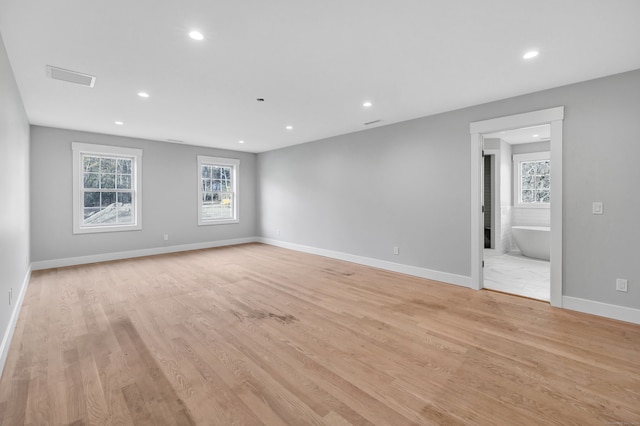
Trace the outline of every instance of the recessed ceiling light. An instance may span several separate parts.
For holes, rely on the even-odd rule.
[[[364,102],[363,105],[365,107],[371,107],[372,105],[372,103],[367,101],[368,102]]]
[[[125,124],[121,121],[115,121],[115,124],[118,125],[122,125]]]
[[[241,140],[237,142],[240,144],[244,144],[244,142],[245,141]]]
[[[293,126],[289,125],[287,126],[286,127],[287,130],[292,130],[293,128]]]
[[[534,50],[526,52],[523,56],[524,59],[530,59],[535,57],[538,56],[539,52]]]
[[[194,31],[196,30],[189,32],[189,35],[192,39],[197,40],[199,41],[204,39],[204,38],[203,34],[198,31]]]
[[[138,92],[138,96],[145,98],[148,98],[149,96],[149,94],[145,92]]]
[[[533,136],[532,134],[532,137],[537,138],[540,136],[538,134],[534,134]]]

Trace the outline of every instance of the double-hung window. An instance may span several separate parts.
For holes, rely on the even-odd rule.
[[[198,225],[206,225],[238,223],[238,181],[240,160],[236,159],[213,157],[199,155],[197,159],[198,165]]]
[[[521,154],[513,155],[514,171],[515,207],[531,207],[550,208],[550,152],[538,152],[540,153]]]
[[[117,231],[138,230],[142,228],[141,219],[141,189],[140,180],[142,165],[142,150],[138,149],[80,143],[73,143],[73,228],[75,234]]]

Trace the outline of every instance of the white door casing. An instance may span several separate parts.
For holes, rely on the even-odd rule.
[[[483,285],[482,261],[483,257],[483,221],[481,200],[482,182],[482,161],[483,135],[500,131],[547,124],[550,124],[550,138],[552,167],[550,176],[552,184],[550,216],[551,221],[550,276],[550,305],[558,307],[562,307],[562,133],[564,113],[564,106],[480,121],[470,123],[471,175],[471,288],[479,290]]]

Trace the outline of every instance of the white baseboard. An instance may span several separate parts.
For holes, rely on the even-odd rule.
[[[340,252],[307,246],[265,238],[258,238],[257,241],[266,244],[303,252],[341,260],[405,274],[456,285],[467,287],[471,287],[471,277],[453,274],[412,266],[386,261]]]
[[[631,308],[584,299],[567,296],[562,296],[562,307],[567,309],[595,315],[609,318],[632,323],[640,324],[640,309]]]
[[[108,261],[163,254],[202,249],[250,243],[259,241],[257,237],[248,237],[236,239],[215,241],[153,248],[101,254],[59,259],[32,262],[32,270],[38,270],[69,266]]]
[[[18,297],[16,297],[12,303],[13,311],[6,329],[4,331],[2,340],[0,344],[0,376],[1,378],[6,361],[12,339],[23,302],[30,280],[32,268],[30,265],[26,273],[21,287],[19,291]]]

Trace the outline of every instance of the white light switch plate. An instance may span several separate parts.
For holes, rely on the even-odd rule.
[[[603,203],[601,202],[593,202],[593,214],[599,214],[599,215],[603,214]]]

